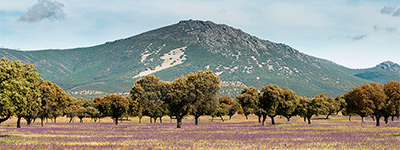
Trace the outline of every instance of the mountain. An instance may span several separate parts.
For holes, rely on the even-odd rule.
[[[74,96],[92,97],[103,95],[107,93],[128,93],[136,80],[148,74],[154,74],[164,80],[173,80],[177,77],[201,70],[211,70],[222,79],[220,96],[233,96],[239,93],[244,86],[253,86],[259,88],[271,83],[284,87],[288,87],[300,95],[313,96],[318,93],[326,93],[331,96],[343,94],[355,86],[371,82],[385,82],[389,80],[399,80],[400,73],[397,64],[388,62],[383,63],[374,68],[361,70],[345,68],[330,61],[310,56],[300,52],[284,44],[275,43],[252,36],[238,29],[222,24],[217,24],[210,21],[185,20],[175,24],[150,31],[141,34],[92,47],[58,50],[21,51],[6,49],[0,49],[0,57],[5,57],[11,59],[34,64],[44,79],[54,82]]]
[[[355,76],[365,79],[375,82],[381,83],[385,83],[389,82],[393,80],[398,81],[400,80],[400,65],[390,61],[386,61],[372,68],[355,70],[351,73]]]

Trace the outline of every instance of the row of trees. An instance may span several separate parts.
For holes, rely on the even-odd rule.
[[[36,118],[40,118],[43,126],[48,117],[55,122],[57,117],[66,116],[70,118],[71,123],[74,117],[78,117],[82,123],[84,118],[89,117],[95,120],[104,117],[110,117],[114,119],[116,124],[118,124],[118,120],[125,116],[138,116],[140,120],[144,116],[149,116],[151,121],[160,118],[167,115],[177,120],[177,128],[181,127],[182,118],[187,115],[194,115],[196,126],[200,116],[207,115],[218,116],[220,117],[227,114],[231,116],[241,110],[240,105],[232,99],[228,98],[221,98],[221,104],[218,100],[218,92],[220,88],[220,79],[211,72],[212,71],[193,73],[178,78],[172,82],[162,81],[153,75],[147,76],[138,80],[132,89],[130,98],[117,95],[108,95],[104,97],[99,97],[92,101],[79,98],[77,99],[70,96],[61,88],[49,81],[44,81],[32,64],[24,64],[19,61],[14,61],[3,58],[0,63],[0,123],[6,121],[12,116],[17,116],[17,126],[19,129],[22,117],[27,121],[28,125],[36,120]]]
[[[325,115],[327,119],[331,114],[336,114],[341,111],[346,115],[358,115],[363,118],[367,116],[374,116],[379,127],[379,119],[383,116],[387,124],[388,118],[400,115],[400,83],[395,81],[382,85],[374,83],[362,85],[351,90],[343,96],[339,96],[335,99],[324,94],[318,94],[313,98],[299,96],[287,87],[283,88],[272,84],[263,87],[259,90],[253,87],[245,87],[240,95],[236,95],[237,101],[228,97],[222,97],[218,99],[218,92],[220,88],[220,79],[210,71],[201,71],[180,77],[171,82],[161,80],[153,75],[149,75],[136,81],[128,97],[116,95],[107,95],[103,97],[99,97],[92,101],[80,98],[76,99],[68,95],[59,87],[49,81],[44,81],[32,64],[24,64],[19,61],[13,61],[2,58],[0,65],[0,123],[6,121],[13,115],[17,116],[17,127],[20,127],[21,118],[26,119],[28,125],[37,118],[41,119],[42,126],[48,117],[55,122],[57,117],[66,116],[70,118],[71,123],[76,116],[82,122],[85,117],[91,118],[95,121],[103,117],[112,117],[116,125],[122,117],[133,116],[138,116],[140,123],[143,116],[149,116],[152,123],[159,119],[162,123],[162,117],[167,116],[177,120],[177,127],[181,129],[182,119],[188,115],[193,115],[197,126],[200,116],[207,115],[214,117],[219,117],[224,121],[222,116],[229,115],[230,119],[235,113],[242,113],[247,117],[250,113],[259,116],[259,122],[264,125],[267,117],[271,118],[271,123],[275,124],[275,117],[279,115],[289,119],[294,116],[302,116],[310,125],[312,116]]]
[[[136,84],[132,87],[131,94],[131,98],[138,101],[138,108],[136,113],[140,121],[142,116],[148,116],[156,121],[156,119],[161,117],[167,115],[177,120],[177,128],[181,128],[182,118],[188,115],[193,115],[195,119],[195,124],[198,125],[199,116],[215,114],[215,112],[220,106],[218,99],[218,92],[220,88],[220,79],[210,71],[206,71],[204,72],[200,71],[197,73],[190,73],[189,75],[180,77],[171,82],[161,80],[153,75],[149,75],[136,81]]]
[[[392,81],[382,85],[376,83],[366,84],[354,88],[342,96],[339,96],[335,98],[329,97],[325,94],[317,94],[314,98],[310,98],[299,96],[287,87],[281,89],[279,86],[270,84],[264,87],[260,91],[254,87],[244,88],[241,94],[237,95],[236,97],[243,108],[243,112],[246,117],[250,114],[254,114],[259,117],[259,121],[264,125],[267,116],[271,118],[272,124],[275,124],[274,117],[278,115],[285,117],[289,121],[292,116],[302,116],[310,125],[312,116],[325,115],[327,119],[332,114],[336,114],[341,111],[345,115],[351,116],[354,115],[359,115],[364,122],[364,117],[371,116],[376,122],[376,126],[380,126],[380,118],[384,118],[385,123],[388,123],[389,117],[392,117],[392,122],[394,117],[400,117],[400,82]]]
[[[400,82],[395,81],[391,81],[383,85],[375,83],[367,84],[362,85],[354,88],[343,96],[347,104],[345,111],[345,114],[350,115],[358,115],[362,118],[362,122],[366,116],[372,116],[376,121],[376,126],[380,126],[380,118],[384,118],[385,123],[388,123],[388,119],[391,115],[393,122],[393,117],[397,116],[398,118],[400,115]]]
[[[305,121],[307,118],[309,125],[311,122],[311,117],[315,115],[326,115],[328,119],[328,116],[338,112],[344,108],[344,101],[340,99],[336,99],[329,97],[325,94],[318,94],[312,99],[305,97],[299,96],[293,91],[286,87],[281,89],[278,85],[269,84],[269,85],[262,87],[261,91],[254,87],[245,87],[242,92],[242,93],[236,96],[243,109],[246,119],[249,114],[256,114],[259,118],[259,120],[264,126],[267,116],[271,119],[271,123],[275,124],[274,118],[278,115],[285,117],[289,121],[291,117],[295,116],[299,116],[304,117]]]
[[[32,64],[24,64],[19,61],[14,61],[2,58],[0,64],[0,124],[13,116],[17,116],[17,128],[21,127],[20,123],[22,118],[24,118],[28,125],[35,121],[37,118],[41,118],[41,125],[44,125],[48,118],[56,122],[56,118],[62,116],[66,116],[71,118],[71,120],[75,117],[79,117],[81,121],[85,117],[89,117],[96,118],[99,112],[93,106],[93,101],[80,98],[77,99],[70,96],[61,88],[49,81],[44,81]]]

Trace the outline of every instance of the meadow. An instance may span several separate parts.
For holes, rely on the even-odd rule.
[[[0,149],[230,149],[342,149],[400,149],[400,120],[397,118],[387,124],[382,123],[381,127],[376,127],[374,122],[371,118],[367,118],[362,124],[361,118],[354,116],[351,122],[344,116],[331,116],[330,119],[313,118],[310,125],[303,121],[303,118],[297,117],[293,118],[288,123],[285,118],[276,117],[277,125],[271,125],[268,118],[266,126],[261,126],[258,122],[256,116],[250,116],[249,120],[245,120],[245,117],[241,115],[236,115],[231,119],[224,122],[216,119],[212,122],[210,117],[206,116],[200,118],[200,123],[196,126],[192,117],[188,117],[183,120],[183,125],[181,129],[176,129],[176,120],[170,120],[168,116],[163,118],[163,123],[149,123],[148,118],[144,118],[143,123],[138,123],[138,118],[131,118],[115,126],[110,118],[105,118],[98,122],[94,122],[89,119],[84,120],[84,123],[79,123],[79,119],[75,119],[75,123],[68,123],[68,118],[59,118],[56,123],[49,122],[43,127],[40,127],[40,119],[28,127],[24,122],[21,128],[16,128],[16,119],[14,118],[0,124]]]

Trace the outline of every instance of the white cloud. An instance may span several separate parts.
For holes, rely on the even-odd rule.
[[[40,21],[44,19],[55,20],[63,19],[65,15],[63,11],[64,4],[61,3],[56,1],[44,0],[38,0],[38,3],[29,8],[27,12],[22,16],[18,19],[19,21],[31,23]]]
[[[385,7],[381,9],[381,14],[390,15],[394,17],[399,17],[400,15],[400,8],[397,8],[397,11],[395,6],[385,6]]]
[[[396,7],[392,6],[385,6],[385,7],[381,9],[381,14],[391,14],[395,11]]]
[[[346,36],[349,38],[355,41],[363,39],[368,36],[365,34],[361,34],[363,35],[350,36]]]

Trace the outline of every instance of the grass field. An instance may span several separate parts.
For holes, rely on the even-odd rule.
[[[12,119],[0,124],[0,149],[400,149],[400,120],[395,118],[394,122],[387,124],[382,123],[380,127],[376,127],[371,118],[367,118],[365,123],[361,123],[360,117],[352,117],[352,122],[348,122],[347,117],[339,116],[332,116],[329,120],[313,118],[311,126],[304,122],[302,118],[296,117],[292,119],[288,122],[283,118],[276,117],[277,125],[271,125],[268,118],[266,126],[261,126],[257,121],[257,116],[250,116],[249,120],[245,120],[243,115],[236,115],[231,120],[227,120],[222,123],[221,120],[215,120],[211,123],[210,117],[202,117],[198,126],[194,126],[194,119],[190,117],[183,120],[183,128],[178,130],[174,119],[171,124],[168,117],[163,118],[164,123],[149,123],[148,118],[144,118],[143,123],[138,123],[138,118],[132,118],[117,125],[113,124],[110,118],[101,119],[101,123],[95,123],[88,119],[83,123],[78,123],[79,119],[75,119],[75,123],[68,123],[68,118],[59,118],[56,123],[47,123],[44,127],[40,127],[40,120],[29,126],[23,124],[22,128],[16,129],[16,118]]]

